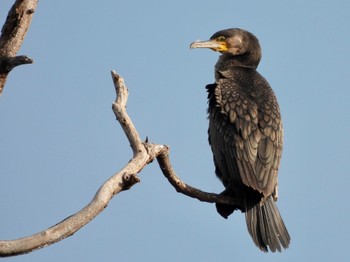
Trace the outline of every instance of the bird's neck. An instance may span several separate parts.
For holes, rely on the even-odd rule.
[[[243,55],[239,56],[234,56],[225,54],[220,56],[218,61],[215,66],[216,71],[220,72],[234,69],[235,67],[242,68],[250,68],[255,70],[257,67],[259,62],[252,60],[248,57]]]

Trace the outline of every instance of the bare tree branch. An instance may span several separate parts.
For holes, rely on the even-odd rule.
[[[177,191],[191,197],[196,198],[202,201],[213,203],[234,204],[239,204],[239,202],[233,198],[211,193],[207,193],[186,184],[177,177],[170,163],[169,154],[169,148],[164,145],[154,144],[146,142],[142,142],[138,133],[126,111],[126,107],[128,96],[128,91],[123,79],[112,70],[112,76],[116,92],[116,99],[112,106],[112,108],[118,121],[122,127],[128,139],[133,152],[133,157],[125,167],[106,181],[99,189],[89,204],[81,210],[53,226],[43,231],[30,236],[12,240],[0,240],[0,257],[13,256],[28,253],[52,244],[72,235],[98,215],[106,207],[113,196],[124,190],[128,190],[136,183],[140,181],[136,174],[140,172],[144,167],[156,158],[164,175]]]
[[[1,60],[0,71],[0,94],[1,96],[7,77],[8,73],[16,66],[24,64],[32,63],[34,61],[23,56],[16,58],[16,55],[21,46],[31,22],[33,14],[36,8],[38,0],[16,0],[9,12],[6,20],[3,26],[1,31],[0,42],[0,56]]]
[[[30,236],[14,240],[7,240],[0,241],[0,256],[4,257],[9,256],[13,256],[27,253],[52,244],[72,235],[98,215],[106,207],[113,196],[124,190],[128,189],[140,180],[136,175],[149,163],[153,161],[166,147],[161,145],[148,144],[147,149],[141,141],[139,136],[135,128],[126,111],[126,105],[128,96],[128,92],[123,80],[116,73],[112,72],[112,76],[115,86],[117,97],[112,107],[119,122],[123,128],[127,136],[134,153],[133,157],[125,167],[106,181],[99,189],[90,203],[80,211],[72,215],[55,225],[43,231]],[[151,146],[152,150],[149,149]]]

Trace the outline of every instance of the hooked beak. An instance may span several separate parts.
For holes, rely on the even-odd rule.
[[[192,43],[191,42],[190,49],[197,48],[209,48],[213,50],[214,51],[223,52],[227,51],[227,47],[226,42],[220,42],[213,40],[210,40],[206,41],[196,41]]]

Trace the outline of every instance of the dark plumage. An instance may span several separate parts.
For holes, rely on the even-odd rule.
[[[268,83],[256,70],[261,58],[261,50],[258,40],[253,34],[241,29],[228,29],[217,32],[207,41],[198,41],[191,44],[191,48],[208,48],[222,53],[215,67],[215,83],[207,85],[208,96],[209,140],[212,149],[216,174],[226,188],[222,194],[232,196],[241,202],[238,206],[216,204],[218,213],[226,218],[234,211],[238,209],[245,213],[248,230],[256,245],[263,251],[268,251],[268,247],[273,253],[289,246],[290,237],[275,203],[277,199],[278,173],[283,144],[283,129],[279,106],[273,91]]]

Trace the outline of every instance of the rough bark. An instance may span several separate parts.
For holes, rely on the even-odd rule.
[[[33,63],[33,60],[28,58],[25,56],[21,56],[15,57],[22,44],[28,30],[34,13],[38,2],[38,0],[16,0],[14,4],[10,10],[1,31],[0,42],[0,95],[1,95],[9,73],[14,67],[20,65],[24,64]]]

